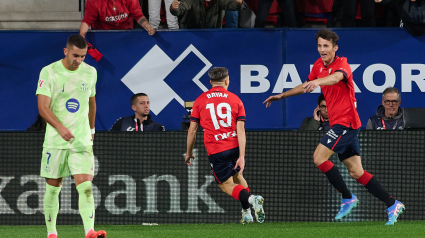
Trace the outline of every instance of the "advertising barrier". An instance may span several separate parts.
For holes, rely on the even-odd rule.
[[[144,30],[124,31],[96,31],[87,33],[87,40],[104,55],[98,63],[88,55],[85,62],[95,67],[98,72],[96,130],[109,130],[118,118],[134,114],[130,105],[130,97],[135,93],[144,92],[150,97],[152,119],[163,124],[166,130],[179,130],[183,115],[187,113],[183,106],[185,101],[193,101],[203,92],[211,88],[207,72],[213,67],[223,66],[229,68],[230,78],[229,90],[239,96],[245,105],[247,117],[246,128],[254,130],[272,129],[277,130],[298,128],[305,117],[312,116],[320,90],[273,103],[271,108],[265,108],[263,101],[270,96],[292,88],[305,81],[314,62],[319,58],[315,38],[316,29],[215,29],[211,30],[199,30],[159,31],[153,36],[149,36]],[[378,28],[368,29],[357,28],[353,29],[335,29],[340,38],[337,55],[347,57],[353,73],[356,90],[357,105],[363,128],[365,128],[368,118],[374,115],[381,102],[382,91],[389,86],[396,86],[402,93],[402,107],[424,107],[423,93],[425,89],[425,63],[423,55],[425,51],[425,37],[412,37],[404,29],[390,28]],[[0,105],[0,130],[25,130],[35,121],[38,111],[35,93],[40,72],[43,67],[63,58],[63,49],[69,36],[78,33],[73,31],[1,31],[0,36],[0,72],[2,85],[0,89],[3,99]]]
[[[194,153],[196,159],[192,162],[194,166],[187,166],[184,161],[186,146],[186,132],[139,133],[123,132],[125,133],[96,133],[94,151],[96,158],[93,186],[97,224],[188,223],[238,223],[241,217],[241,204],[221,191],[214,180],[204,146],[202,133],[198,133]],[[340,207],[341,195],[334,189],[325,176],[313,163],[312,154],[324,132],[270,131],[247,132],[246,166],[243,174],[247,181],[252,194],[261,194],[265,200],[266,222],[278,222],[309,221],[332,222]],[[363,164],[365,169],[377,178],[393,197],[403,202],[406,206],[406,210],[398,220],[425,220],[425,186],[423,182],[425,178],[424,142],[425,131],[362,131],[359,135]],[[39,176],[44,133],[2,132],[0,136],[0,159],[3,163],[0,167],[0,223],[4,225],[44,225],[43,202],[46,181]],[[366,189],[349,176],[348,171],[335,155],[330,158],[339,169],[348,187],[359,198],[359,204],[343,222],[352,221],[379,220],[384,222],[387,218],[384,204],[368,193]],[[72,177],[66,177],[63,181],[60,197],[60,209],[58,217],[58,224],[82,224],[78,211],[78,195]]]

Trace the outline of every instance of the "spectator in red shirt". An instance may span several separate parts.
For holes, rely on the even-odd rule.
[[[84,38],[90,26],[94,29],[101,30],[108,30],[113,29],[118,30],[133,29],[133,23],[132,19],[136,20],[151,36],[155,33],[155,29],[151,27],[147,19],[142,12],[140,5],[138,0],[87,0],[85,10],[85,15],[80,26],[80,36],[81,34]]]

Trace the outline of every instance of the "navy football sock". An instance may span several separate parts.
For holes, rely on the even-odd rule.
[[[361,177],[356,180],[357,181],[365,186],[365,187],[368,191],[370,193],[381,201],[385,203],[388,208],[395,204],[395,200],[385,189],[379,182],[375,177],[366,171],[364,171],[364,173]]]
[[[330,183],[342,194],[342,198],[344,199],[348,199],[352,198],[351,192],[350,192],[345,183],[338,169],[333,163],[329,161],[325,161],[325,162],[319,165],[318,167],[327,177]]]

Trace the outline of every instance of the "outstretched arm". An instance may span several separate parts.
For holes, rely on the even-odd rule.
[[[282,99],[285,98],[298,95],[303,94],[305,90],[304,89],[304,85],[308,82],[304,82],[306,83],[301,84],[290,90],[277,95],[271,96],[264,101],[263,104],[266,103],[266,108],[270,106],[273,101],[277,101]]]
[[[341,72],[334,72],[333,74],[328,76],[311,81],[307,82],[304,86],[304,91],[305,93],[309,93],[313,91],[319,86],[326,86],[333,85],[337,83],[345,78],[345,75]]]

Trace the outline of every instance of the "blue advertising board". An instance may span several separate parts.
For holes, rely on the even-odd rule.
[[[234,30],[221,29],[217,30],[201,30],[159,31],[152,37],[144,31],[103,31],[89,32],[86,39],[105,56],[98,62],[88,56],[85,62],[97,68],[98,74],[96,99],[97,103],[96,130],[108,130],[118,118],[134,114],[130,105],[130,98],[135,93],[143,92],[149,95],[153,119],[163,124],[167,130],[178,130],[185,114],[184,101],[193,101],[203,92],[211,87],[207,73],[212,67],[228,67],[230,76],[229,91],[238,95],[244,103],[247,116],[246,128],[251,130],[282,129],[297,129],[304,118],[312,115],[317,103],[318,91],[310,94],[297,96],[273,103],[270,108],[265,108],[263,101],[269,96],[294,87],[306,80],[312,66],[319,56],[314,35],[318,29],[238,29]],[[340,38],[337,55],[346,57],[353,71],[358,109],[364,129],[369,117],[375,114],[376,109],[381,102],[381,93],[387,86],[395,86],[402,91],[402,107],[424,107],[425,103],[420,99],[425,89],[425,37],[412,37],[403,29],[374,29],[335,29]],[[25,130],[35,121],[38,111],[35,93],[40,71],[43,67],[64,57],[63,49],[69,36],[78,33],[71,31],[1,31],[0,36],[0,73],[2,85],[0,91],[3,98],[0,108],[0,130]]]

